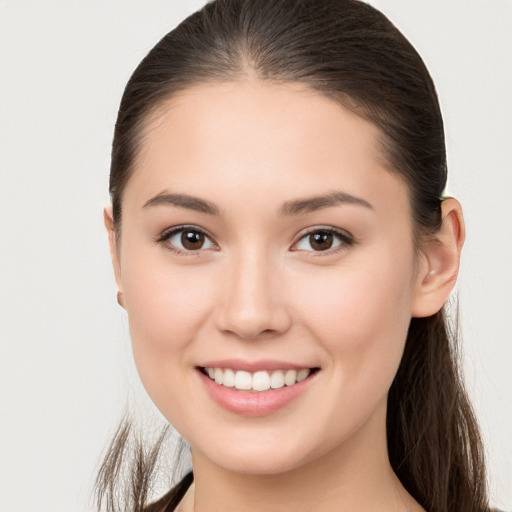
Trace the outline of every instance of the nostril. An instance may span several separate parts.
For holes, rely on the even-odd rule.
[[[261,337],[270,337],[287,330],[291,322],[289,313],[281,290],[277,283],[282,281],[268,271],[268,265],[264,262],[265,256],[253,250],[250,254],[239,255],[239,260],[233,262],[229,273],[222,281],[222,285],[225,295],[221,295],[216,306],[215,319],[217,328],[225,333],[232,333],[245,340],[255,340]]]
[[[236,338],[242,339],[246,341],[254,341],[272,338],[274,336],[278,335],[279,333],[278,331],[271,329],[267,329],[261,330],[255,329],[252,331],[243,331],[238,329],[235,331],[229,331],[232,335],[238,337]]]
[[[260,339],[267,339],[283,333],[287,331],[291,325],[291,320],[286,310],[275,307],[274,310],[260,308],[240,310],[225,308],[219,314],[216,322],[218,329],[225,333],[233,335],[241,339],[249,341]]]

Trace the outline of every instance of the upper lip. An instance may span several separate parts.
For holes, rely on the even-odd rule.
[[[244,371],[253,372],[261,370],[273,371],[274,370],[286,370],[293,369],[298,370],[306,368],[313,368],[315,367],[308,364],[298,364],[284,361],[274,360],[261,360],[251,361],[236,359],[223,359],[221,360],[216,360],[208,361],[198,366],[202,368],[228,368],[237,371]]]

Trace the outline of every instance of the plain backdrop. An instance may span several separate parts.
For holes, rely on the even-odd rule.
[[[145,402],[131,360],[126,316],[116,303],[105,234],[102,223],[102,209],[108,202],[107,185],[112,131],[122,90],[132,70],[149,49],[185,16],[203,4],[203,0],[43,0],[0,0],[0,512],[82,512],[92,510],[89,495],[100,455],[127,402]],[[489,461],[491,494],[494,504],[512,510],[512,200],[512,2],[508,0],[374,0],[373,4],[383,10],[414,44],[426,62],[436,82],[445,119],[449,166],[449,191],[463,203],[468,231],[459,284],[467,384],[484,434]]]

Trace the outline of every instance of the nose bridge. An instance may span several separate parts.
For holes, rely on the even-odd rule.
[[[281,279],[279,267],[273,259],[271,254],[262,247],[252,245],[241,248],[235,252],[225,266],[224,277],[225,292],[223,296],[224,300],[220,302],[218,306],[220,310],[218,316],[219,328],[225,331],[230,331],[245,339],[252,339],[265,332],[283,332],[289,325],[289,316],[279,286]]]

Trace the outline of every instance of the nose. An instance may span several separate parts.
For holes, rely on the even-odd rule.
[[[276,335],[286,332],[291,324],[291,317],[286,302],[286,294],[281,273],[277,265],[259,251],[252,251],[248,250],[226,265],[222,281],[217,285],[222,288],[221,299],[217,306],[216,322],[218,330],[236,335],[242,339],[249,340]]]

